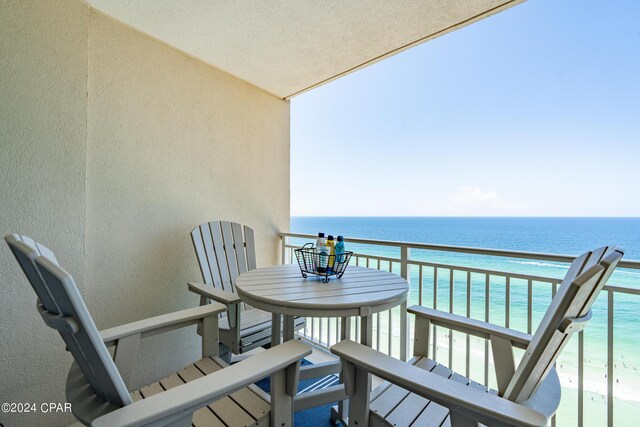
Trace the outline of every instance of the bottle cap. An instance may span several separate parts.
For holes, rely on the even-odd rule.
[[[338,236],[337,239],[337,241],[344,241],[344,240],[343,236]]]
[[[330,235],[326,238],[329,240],[334,240],[334,237],[331,235]]]
[[[318,233],[318,237],[320,238],[324,238],[325,236],[325,234],[323,233]]]

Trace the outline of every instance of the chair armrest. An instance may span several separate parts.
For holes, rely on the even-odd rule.
[[[344,361],[351,363],[356,367],[448,408],[453,412],[487,425],[532,426],[544,426],[547,422],[547,417],[527,407],[491,394],[479,391],[398,360],[365,346],[349,340],[345,340],[331,347],[331,352],[337,355]]]
[[[207,284],[195,282],[188,282],[188,290],[200,295],[200,304],[205,305],[208,298],[226,305],[227,309],[227,316],[231,337],[231,341],[226,343],[232,353],[239,354],[241,350],[241,308],[240,304],[242,300],[237,294],[216,289],[212,286]]]
[[[407,309],[408,312],[420,317],[428,319],[434,325],[445,327],[471,335],[490,340],[490,336],[495,336],[509,340],[514,347],[525,349],[527,348],[532,338],[530,334],[525,333],[497,325],[466,317],[420,306],[412,306]]]
[[[311,353],[311,348],[307,345],[295,340],[293,340],[265,351],[243,361],[193,381],[126,406],[96,419],[92,422],[91,426],[125,426],[166,425],[172,422],[183,419],[200,408],[277,372],[284,370],[293,365],[297,367],[299,360]]]
[[[212,286],[203,283],[193,282],[189,282],[188,287],[189,291],[221,303],[227,305],[243,302],[237,294],[217,289]]]
[[[191,308],[146,319],[107,329],[99,332],[103,341],[107,347],[116,345],[119,339],[138,334],[142,337],[154,335],[198,323],[203,319],[212,316],[216,316],[226,310],[226,307],[220,304],[209,304],[209,305]]]

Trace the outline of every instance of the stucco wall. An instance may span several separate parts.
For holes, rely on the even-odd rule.
[[[258,262],[264,265],[277,262],[277,232],[289,227],[289,107],[287,103],[159,43],[96,12],[92,12],[89,27],[88,179],[87,184],[86,299],[98,325],[103,327],[196,305],[199,298],[186,292],[186,281],[200,278],[189,234],[196,225],[212,219],[227,219],[251,225],[256,230]],[[189,330],[166,338],[152,337],[143,349],[153,360],[170,358],[175,369],[187,358],[197,356],[197,336]]]
[[[100,329],[150,316],[198,305],[198,298],[186,292],[186,281],[200,278],[188,233],[194,226],[209,219],[227,219],[249,224],[256,230],[258,263],[264,265],[278,261],[277,232],[289,228],[289,104],[89,9],[79,1],[3,1],[0,11],[0,234],[21,231],[52,247],[64,267],[73,274]],[[6,246],[0,244],[0,314],[0,401],[64,402],[64,382],[71,359],[58,335],[43,325],[34,307],[36,299]],[[138,370],[135,381],[139,384],[191,361],[198,356],[199,343],[193,329],[147,340],[140,350],[149,365]],[[35,414],[14,417],[0,413],[0,423],[7,425],[64,425],[73,421],[72,416]],[[157,369],[168,360],[168,368]]]
[[[17,232],[30,235],[54,247],[60,261],[77,278],[81,288],[84,281],[85,166],[86,142],[86,49],[88,8],[76,0],[62,1],[30,1],[17,0],[0,2],[0,235]],[[60,338],[45,327],[35,309],[35,296],[3,241],[0,248],[0,402],[39,402],[64,401],[64,383],[71,358],[65,351]],[[0,413],[0,423],[7,427],[17,425],[34,425],[31,421],[36,419],[56,425],[69,420],[69,416],[41,415],[28,416]]]

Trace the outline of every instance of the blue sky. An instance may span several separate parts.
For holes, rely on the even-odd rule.
[[[504,12],[404,52],[294,98],[291,102],[291,215],[397,216],[640,216],[640,0],[531,0]]]

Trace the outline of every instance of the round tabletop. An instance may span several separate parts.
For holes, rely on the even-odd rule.
[[[241,274],[236,281],[236,289],[242,300],[254,307],[277,314],[311,317],[333,317],[366,316],[395,307],[406,300],[408,292],[408,282],[396,274],[374,269],[349,265],[341,279],[334,277],[327,283],[323,283],[319,276],[302,277],[299,267],[294,264],[288,264],[255,269]]]

